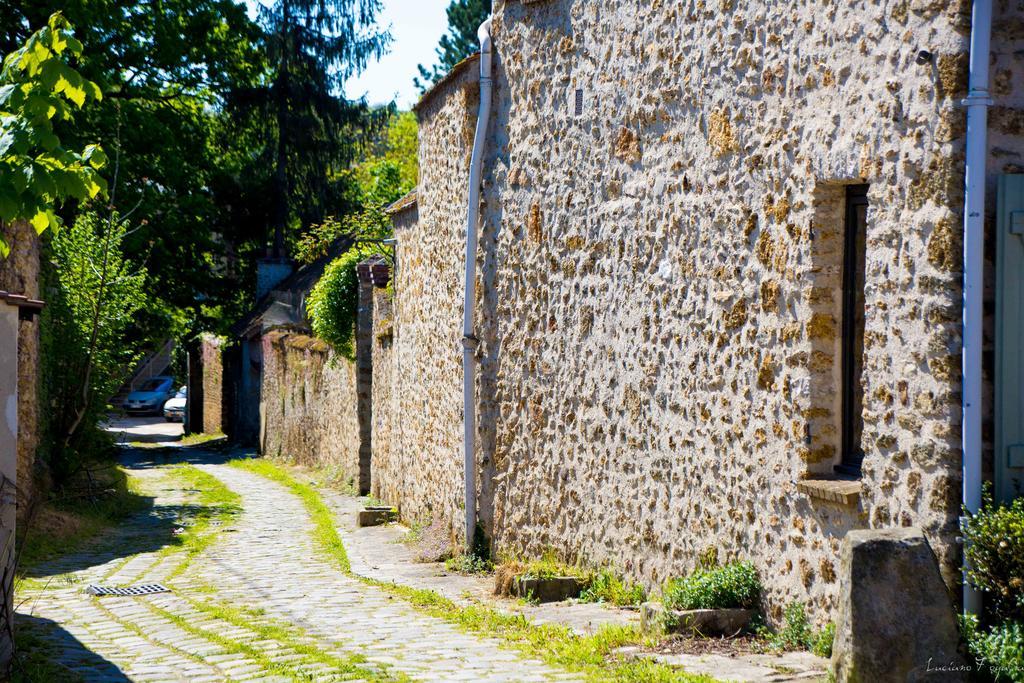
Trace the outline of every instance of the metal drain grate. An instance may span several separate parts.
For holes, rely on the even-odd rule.
[[[170,589],[160,584],[143,584],[121,588],[99,586],[90,584],[86,589],[85,592],[92,595],[101,596],[105,595],[128,596],[135,596],[153,594],[157,593],[170,592]]]

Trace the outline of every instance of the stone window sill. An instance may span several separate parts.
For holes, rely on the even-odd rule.
[[[858,504],[862,488],[861,481],[830,479],[805,479],[796,482],[798,491],[816,499],[842,505],[854,506]]]

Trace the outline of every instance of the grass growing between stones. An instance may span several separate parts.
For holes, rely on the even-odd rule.
[[[360,680],[373,681],[404,682],[411,679],[399,672],[381,671],[361,665],[367,661],[364,656],[357,654],[340,657],[324,651],[321,646],[302,641],[305,636],[294,628],[268,621],[263,610],[233,607],[185,598],[192,607],[215,618],[256,633],[259,640],[271,640],[294,652],[314,661],[331,667],[333,673],[358,675]]]
[[[187,619],[145,601],[145,606],[153,613],[171,622],[184,631],[194,636],[202,638],[219,646],[228,653],[241,655],[251,660],[267,673],[285,676],[295,680],[314,680],[314,676],[296,671],[292,665],[274,661],[259,649],[249,645],[226,637],[213,631],[203,629],[194,625]]]
[[[171,472],[172,476],[180,481],[184,487],[198,493],[195,512],[188,521],[182,534],[177,537],[177,543],[165,547],[161,552],[167,554],[184,550],[183,560],[167,575],[166,580],[170,581],[184,572],[194,558],[208,548],[216,537],[216,533],[210,531],[212,526],[227,524],[242,512],[241,497],[227,487],[217,478],[192,465],[183,464],[175,467]]]
[[[95,603],[98,608],[111,622],[116,623],[139,638],[150,643],[156,643],[150,637],[149,633],[133,622],[128,620],[122,619],[112,611],[103,605],[101,600],[97,599]],[[167,643],[166,643],[162,646],[178,655],[197,663],[203,663],[204,661],[201,657]]]
[[[350,573],[351,566],[343,544],[336,530],[334,516],[329,507],[324,503],[316,489],[295,479],[283,469],[270,461],[261,459],[232,460],[231,465],[267,478],[281,484],[302,500],[314,524],[314,539],[324,552],[329,555],[344,572]]]
[[[453,623],[471,632],[495,638],[531,657],[538,657],[550,665],[583,674],[587,680],[595,682],[620,681],[631,683],[649,682],[712,683],[715,679],[689,674],[650,660],[630,660],[617,657],[616,649],[629,646],[652,647],[657,644],[657,638],[644,636],[634,627],[607,624],[592,635],[582,636],[563,626],[548,624],[533,624],[521,614],[510,614],[482,606],[461,606],[432,591],[361,578],[364,582],[402,598],[424,613]]]
[[[534,624],[521,615],[505,613],[495,609],[477,605],[461,606],[433,591],[383,582],[351,574],[351,567],[332,514],[315,489],[294,479],[287,471],[269,460],[235,460],[232,465],[260,475],[284,485],[302,500],[314,523],[314,537],[321,548],[342,571],[365,583],[401,598],[423,613],[447,621],[475,634],[498,639],[508,646],[528,656],[538,658],[553,666],[584,675],[586,680],[598,683],[613,681],[627,683],[715,683],[713,678],[685,673],[672,667],[644,659],[624,659],[615,654],[618,648],[630,646],[654,646],[657,640],[642,634],[634,627],[604,626],[595,634],[587,636],[578,635],[566,627],[548,624]]]

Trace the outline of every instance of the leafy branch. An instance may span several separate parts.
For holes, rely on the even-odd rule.
[[[50,17],[47,25],[32,35],[21,48],[6,56],[0,71],[0,221],[30,220],[37,232],[59,227],[61,222],[54,212],[55,205],[68,197],[84,201],[106,192],[106,183],[97,171],[107,162],[103,150],[96,144],[86,145],[81,151],[65,150],[54,130],[55,123],[71,120],[73,109],[102,98],[99,86],[83,77],[66,63],[65,58],[81,55],[83,46],[72,34],[72,28],[59,12]],[[0,256],[6,257],[11,248],[0,236]]]

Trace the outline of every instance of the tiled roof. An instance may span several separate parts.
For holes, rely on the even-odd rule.
[[[44,305],[43,301],[35,299],[31,299],[24,295],[8,292],[0,289],[0,300],[5,301],[7,304],[21,308],[26,308],[33,309],[37,311],[42,309]]]
[[[298,327],[305,327],[305,310],[295,310],[294,302],[304,298],[304,293],[308,293],[322,276],[327,265],[351,247],[354,241],[350,235],[345,235],[336,239],[330,246],[326,255],[309,264],[303,265],[264,295],[250,311],[232,325],[229,332],[231,336],[238,338],[248,337],[265,328],[284,325],[290,323]]]

